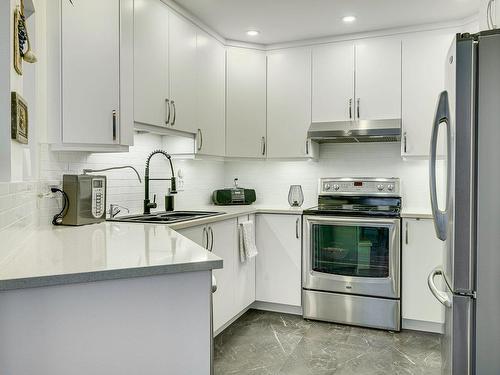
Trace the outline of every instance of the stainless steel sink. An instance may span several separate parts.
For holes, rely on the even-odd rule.
[[[223,212],[199,211],[173,211],[171,212],[159,212],[143,215],[130,215],[112,218],[107,221],[124,222],[147,223],[168,224],[214,216],[223,214]]]

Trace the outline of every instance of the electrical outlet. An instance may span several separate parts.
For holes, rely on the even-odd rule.
[[[177,192],[178,191],[184,191],[184,181],[183,176],[184,178],[183,172],[180,168],[177,172],[176,185]]]

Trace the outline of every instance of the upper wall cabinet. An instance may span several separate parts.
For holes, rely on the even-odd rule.
[[[200,31],[197,36],[197,56],[196,60],[197,68],[197,100],[196,104],[197,124],[196,147],[197,153],[205,155],[225,156],[225,47],[213,38]]]
[[[353,43],[337,43],[313,48],[312,53],[312,122],[321,122],[348,121],[353,120],[354,114],[354,102],[355,98],[354,89],[354,82],[355,52]]]
[[[401,118],[401,41],[397,39],[373,39],[371,40],[361,40],[356,43],[355,85],[356,107],[356,118],[362,120],[398,119]]]
[[[161,1],[155,0],[135,2],[134,24],[134,120],[139,123],[157,126],[168,126],[171,117],[169,101],[168,46],[168,28],[169,14],[168,9]],[[151,45],[154,40],[154,49]]]
[[[227,49],[226,102],[226,155],[230,157],[255,157],[264,158],[266,154],[266,56],[263,51],[232,47]]]
[[[174,14],[159,0],[145,0],[140,2],[135,2],[134,51],[134,119],[136,123],[147,125],[172,129],[194,133],[196,129],[196,28],[189,22]]]
[[[53,1],[47,3],[48,31],[49,36],[47,44],[49,60],[48,68],[49,122],[48,139],[54,149],[90,151],[114,151],[127,150],[133,139],[132,135],[133,123],[132,113],[133,47],[133,0],[112,0],[104,2],[97,0],[89,0],[74,3]]]
[[[437,100],[440,92],[444,90],[446,58],[454,36],[452,32],[438,34],[434,33],[421,36],[417,36],[403,40],[402,118],[402,137],[401,150],[402,156],[428,157],[430,150],[430,139]],[[444,147],[437,150],[440,155],[444,155]],[[442,146],[446,143],[442,141],[438,145]]]
[[[267,148],[267,157],[273,158],[313,157],[317,147],[307,140],[307,132],[311,122],[311,50],[306,48],[275,51],[268,54],[267,59]]]
[[[170,126],[177,130],[187,131],[193,133],[197,130],[196,121],[196,37],[197,29],[189,22],[171,12],[169,18],[169,53],[170,93],[169,97],[172,112]]]

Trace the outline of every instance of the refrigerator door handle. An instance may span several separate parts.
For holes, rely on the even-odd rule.
[[[438,206],[436,182],[436,157],[439,127],[442,123],[446,125],[446,138],[448,159],[450,156],[451,131],[449,122],[450,120],[448,92],[444,91],[440,94],[437,107],[431,136],[429,174],[430,172],[430,193],[432,212],[434,219],[434,223],[437,236],[440,240],[445,241],[447,236],[448,216],[447,212],[451,173],[451,166],[447,168],[446,205],[445,210],[441,211]]]
[[[436,276],[443,276],[443,271],[440,267],[436,267],[429,275],[427,280],[429,289],[437,300],[442,304],[447,307],[451,307],[452,306],[452,302],[451,300],[445,292],[439,291],[435,284],[434,280]]]

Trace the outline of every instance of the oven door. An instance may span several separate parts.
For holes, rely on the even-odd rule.
[[[303,255],[303,285],[305,289],[391,298],[400,298],[400,219],[336,217],[318,216],[304,216]]]

